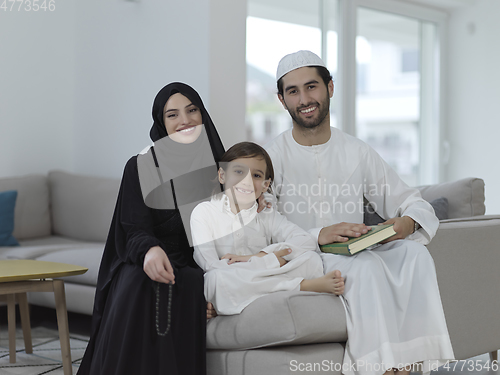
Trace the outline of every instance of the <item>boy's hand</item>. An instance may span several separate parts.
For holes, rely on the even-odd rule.
[[[247,262],[251,257],[251,255],[244,255],[246,256],[241,255],[237,255],[228,253],[229,254],[224,255],[221,259],[229,259],[228,264],[232,264],[238,262]]]
[[[289,248],[284,248],[286,249],[279,250],[274,252],[274,253],[278,260],[280,264],[280,267],[284,266],[287,262],[283,257],[290,254],[293,251]]]
[[[257,199],[258,205],[257,211],[258,213],[260,212],[267,207],[267,208],[271,208],[272,206],[272,202],[269,202],[265,200],[264,194],[261,194],[259,198]]]
[[[238,255],[227,253],[229,254],[224,255],[221,259],[227,259],[229,260],[228,264],[232,264],[238,262],[245,262],[249,261],[251,257],[257,256],[258,257],[262,257],[267,255],[269,254],[263,251],[261,251],[257,254],[251,255]]]

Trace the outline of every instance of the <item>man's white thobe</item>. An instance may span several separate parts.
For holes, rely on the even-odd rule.
[[[275,174],[275,190],[278,201],[278,210],[290,220],[318,238],[321,228],[338,223],[363,223],[364,196],[380,216],[386,219],[395,217],[408,216],[421,225],[420,229],[403,240],[394,241],[349,257],[326,253],[322,254],[325,273],[339,268],[345,280],[344,304],[346,308],[348,337],[343,366],[343,374],[383,374],[386,370],[425,360],[425,372],[429,372],[430,360],[446,360],[454,358],[441,302],[433,260],[425,247],[436,233],[439,223],[430,204],[423,200],[418,190],[407,186],[390,166],[367,144],[335,128],[331,128],[331,137],[325,144],[310,146],[302,146],[295,141],[289,129],[265,146],[273,162]]]

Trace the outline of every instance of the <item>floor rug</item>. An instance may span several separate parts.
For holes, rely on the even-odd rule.
[[[16,332],[16,363],[10,363],[9,352],[8,331],[3,329],[0,332],[0,375],[40,375],[44,374],[53,375],[63,375],[60,344],[57,330],[53,330],[45,327],[36,327],[32,329],[32,336],[33,354],[27,354],[24,350],[24,343],[22,331],[19,327]],[[88,337],[75,334],[70,334],[71,359],[73,364],[73,374],[76,374],[78,368],[85,351],[89,339]]]

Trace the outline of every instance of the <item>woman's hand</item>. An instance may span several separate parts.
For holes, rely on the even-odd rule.
[[[211,302],[207,302],[207,320],[208,320],[217,316],[218,315],[212,303]]]
[[[175,284],[175,277],[173,269],[167,255],[163,249],[160,246],[156,246],[149,249],[145,256],[143,265],[143,269],[148,276],[151,280],[168,284],[170,283]]]
[[[262,211],[265,207],[270,208],[272,207],[272,202],[269,202],[265,200],[265,198],[264,194],[261,194],[259,198],[257,199],[258,205],[257,211],[258,213]]]

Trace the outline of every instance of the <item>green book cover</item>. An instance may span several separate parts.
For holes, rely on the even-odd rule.
[[[359,237],[353,237],[345,242],[338,242],[319,246],[322,252],[346,255],[352,255],[384,240],[396,234],[393,228],[393,224],[388,224],[386,225],[382,225],[372,226],[370,230],[365,234],[364,234]]]

